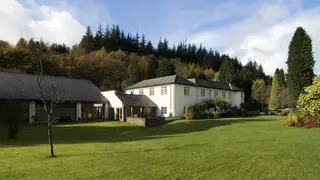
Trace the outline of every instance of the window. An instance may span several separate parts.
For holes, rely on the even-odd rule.
[[[134,91],[132,90],[131,89],[130,94],[134,94]]]
[[[232,94],[233,93],[229,92],[229,99],[231,99]]]
[[[245,99],[244,98],[244,94],[245,93],[241,92],[241,100]]]
[[[161,107],[161,114],[167,114],[167,107]]]
[[[144,94],[143,89],[140,89],[139,92],[140,95],[143,95]]]
[[[214,96],[217,97],[218,95],[218,90],[214,90]]]
[[[224,91],[222,91],[222,97],[225,98],[226,96],[226,92]]]
[[[161,95],[166,95],[167,93],[167,87],[161,87]]]
[[[152,96],[154,95],[154,88],[149,88],[149,95]]]
[[[211,97],[212,93],[211,89],[209,89],[208,92],[208,96]]]
[[[185,96],[189,96],[190,94],[190,88],[188,87],[184,87],[184,94]]]
[[[201,96],[204,97],[205,95],[205,89],[201,89]]]

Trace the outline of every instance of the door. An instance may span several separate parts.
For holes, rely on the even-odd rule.
[[[122,121],[123,120],[122,117],[122,108],[116,108],[116,120],[118,120]]]

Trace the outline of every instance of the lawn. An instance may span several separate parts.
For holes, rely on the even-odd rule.
[[[108,179],[112,180],[123,179],[164,179],[168,180],[175,179],[266,179],[320,179],[320,129],[288,128],[283,125],[284,117],[265,117],[186,121],[188,120],[174,121],[163,126],[145,129],[131,124],[116,122],[107,122],[80,124],[58,125],[53,128],[56,158],[48,158],[49,151],[46,136],[46,127],[42,125],[34,125],[25,127],[17,140],[6,140],[3,126],[0,130],[0,179],[69,179]]]

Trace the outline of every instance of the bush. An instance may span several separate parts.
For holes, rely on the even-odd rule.
[[[292,112],[291,111],[285,121],[285,125],[290,126],[295,126],[298,121],[298,115],[297,117],[296,113]]]
[[[214,118],[220,118],[221,117],[220,113],[216,111],[217,112],[214,112],[212,113]]]
[[[290,126],[301,127],[305,127],[310,128],[319,127],[320,123],[319,124],[320,120],[319,116],[313,116],[307,112],[305,111],[296,111],[294,112],[290,112],[285,121],[285,125]]]
[[[194,114],[190,112],[188,112],[185,114],[185,118],[188,119],[188,120],[193,118]]]

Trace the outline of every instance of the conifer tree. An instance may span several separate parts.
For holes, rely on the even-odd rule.
[[[293,36],[289,46],[289,50],[287,62],[288,68],[288,72],[287,76],[288,80],[288,87],[293,98],[297,100],[299,96],[303,91],[303,88],[308,86],[312,84],[312,82],[314,75],[313,69],[315,63],[312,50],[312,41],[310,37],[307,33],[302,27],[298,27],[295,32]]]
[[[269,109],[272,110],[276,110],[280,108],[281,107],[280,100],[281,87],[279,79],[279,76],[280,72],[278,68],[276,70],[273,78],[271,90],[269,102]]]
[[[86,52],[89,53],[93,51],[94,49],[94,40],[92,32],[90,26],[88,26],[85,34],[82,38],[81,43],[80,41],[80,46],[85,49]]]

